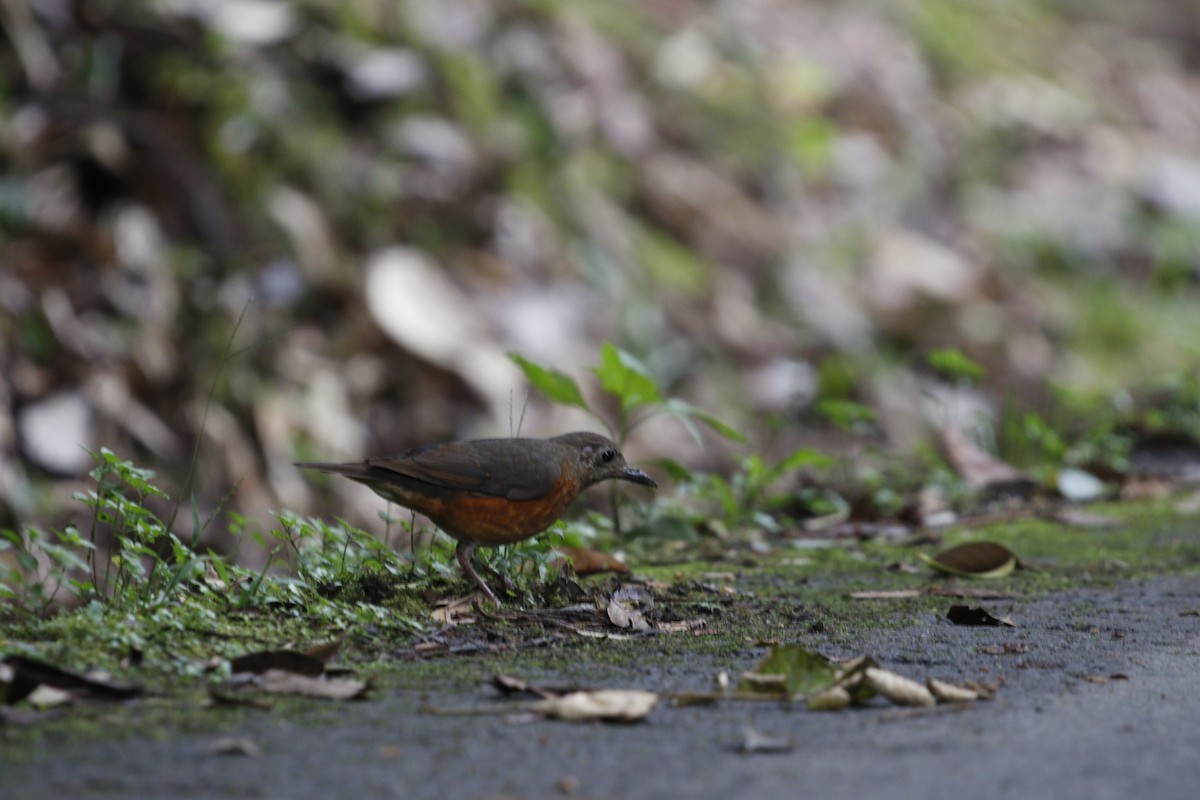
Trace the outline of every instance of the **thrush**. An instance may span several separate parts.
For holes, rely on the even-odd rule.
[[[376,457],[349,463],[297,463],[297,467],[341,475],[366,485],[382,497],[428,517],[437,526],[457,541],[456,556],[465,573],[496,606],[501,603],[476,571],[472,562],[477,546],[498,546],[528,539],[554,524],[582,491],[599,482],[615,478],[656,489],[656,482],[641,470],[628,465],[614,442],[603,436],[585,431],[545,439],[527,438],[488,439],[427,445],[394,456]]]

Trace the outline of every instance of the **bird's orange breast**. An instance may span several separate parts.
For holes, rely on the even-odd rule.
[[[486,546],[504,545],[529,538],[544,530],[558,520],[582,489],[574,480],[558,480],[551,492],[538,498],[527,500],[515,500],[499,497],[461,493],[438,497],[418,496],[406,492],[404,497],[392,491],[389,498],[430,518],[437,526],[456,539],[469,539]]]

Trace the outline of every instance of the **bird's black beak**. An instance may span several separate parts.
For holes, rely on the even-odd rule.
[[[657,483],[648,475],[639,469],[629,466],[623,468],[619,477],[624,480],[652,488],[657,488]]]

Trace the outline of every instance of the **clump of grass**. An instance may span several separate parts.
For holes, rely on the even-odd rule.
[[[254,571],[215,551],[200,552],[202,525],[193,508],[191,536],[179,536],[148,505],[170,500],[153,482],[154,474],[104,449],[94,454],[93,487],[73,495],[89,512],[86,524],[48,531],[34,527],[0,532],[0,616],[14,623],[0,643],[0,655],[16,652],[102,664],[131,651],[161,652],[157,668],[178,672],[194,671],[198,658],[216,635],[223,641],[270,640],[276,630],[289,640],[324,637],[352,628],[409,632],[423,628],[414,611],[398,612],[406,588],[437,572],[434,563],[441,551],[399,554],[375,537],[340,520],[333,523],[281,512],[265,533],[234,514],[230,529],[239,538],[257,541],[269,550],[264,567]],[[362,586],[392,587],[365,595]],[[342,587],[358,587],[343,597]]]

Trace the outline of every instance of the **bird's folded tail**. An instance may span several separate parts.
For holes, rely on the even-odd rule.
[[[343,475],[352,478],[360,478],[368,476],[371,466],[366,462],[336,463],[326,462],[297,462],[293,465],[301,469],[314,470],[326,473]]]

